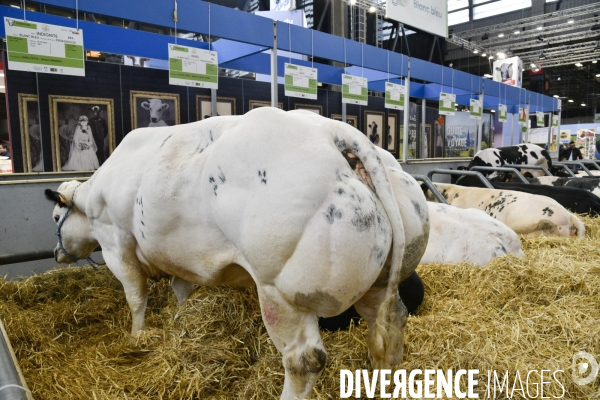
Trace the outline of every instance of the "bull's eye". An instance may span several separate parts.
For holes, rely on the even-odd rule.
[[[58,215],[55,215],[53,218],[56,223],[58,223],[60,218]]]

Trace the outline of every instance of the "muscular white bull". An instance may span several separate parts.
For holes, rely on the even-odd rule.
[[[488,264],[493,258],[509,254],[524,256],[521,246],[521,242],[517,234],[505,224],[491,217],[483,211],[471,208],[463,209],[444,204],[428,202],[430,221],[430,233],[427,247],[420,264],[452,262],[467,262],[482,266]]]
[[[581,237],[585,235],[585,227],[579,218],[569,212],[556,201],[548,197],[515,191],[468,187],[450,184],[434,183],[436,187],[446,199],[450,205],[461,208],[474,208],[479,209],[505,224],[519,234],[530,236],[574,236]],[[428,201],[438,202],[437,198],[427,189],[426,194]]]
[[[192,283],[205,284],[256,285],[264,323],[273,342],[283,356],[285,378],[282,399],[307,397],[325,364],[326,354],[318,329],[317,316],[334,316],[354,304],[369,326],[368,344],[374,367],[398,364],[402,359],[406,310],[397,293],[398,284],[412,273],[415,266],[402,265],[405,254],[405,228],[385,170],[375,147],[358,131],[346,124],[301,111],[289,112],[264,106],[239,117],[217,117],[190,124],[131,132],[90,180],[78,186],[76,182],[63,183],[56,192],[47,189],[46,196],[58,203],[53,214],[62,234],[62,243],[54,251],[58,263],[88,256],[99,243],[108,267],[123,284],[132,315],[132,335],[144,329],[144,315],[147,299],[147,277],[175,276],[173,286],[179,300],[188,296]],[[344,155],[347,151],[355,154],[363,165],[374,191],[350,167]]]

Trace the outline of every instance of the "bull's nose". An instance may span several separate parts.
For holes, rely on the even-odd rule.
[[[151,118],[152,123],[153,122],[157,122],[157,118]]]

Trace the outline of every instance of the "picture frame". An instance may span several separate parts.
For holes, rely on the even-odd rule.
[[[38,96],[33,94],[26,94],[18,93],[19,114],[23,167],[23,172],[44,172],[43,159],[43,153],[41,145],[41,136],[40,121],[38,103]]]
[[[146,127],[171,126],[180,124],[180,107],[179,94],[164,93],[133,90],[130,93],[131,121],[131,126],[132,130],[139,128]]]
[[[197,95],[196,98],[196,117],[198,121],[212,117],[211,96]],[[217,97],[217,115],[220,116],[236,115],[236,98],[221,97]]]
[[[390,152],[396,152],[397,147],[398,135],[398,114],[388,113],[387,133],[388,137],[387,146],[387,150]]]
[[[353,127],[358,129],[358,125],[357,116],[347,115],[346,116],[346,122],[352,126]],[[342,115],[340,114],[332,114],[330,118],[338,121],[342,121]]]
[[[53,164],[56,171],[93,171],[102,165],[115,148],[114,100],[110,98],[100,98],[53,95],[49,95],[50,123],[52,146],[52,154]]]
[[[433,152],[431,157],[440,158],[445,156],[446,141],[445,134],[445,125],[436,120],[433,127],[432,134],[431,144]]]
[[[301,104],[295,104],[295,109],[298,110],[305,110],[310,111],[316,113],[320,115],[323,115],[322,111],[322,107],[321,105]]]
[[[385,112],[378,111],[364,110],[364,132],[368,139],[375,145],[381,148],[383,140],[382,133],[385,131],[384,126],[385,116]]]
[[[269,107],[271,106],[271,102],[267,101],[249,100],[249,111],[252,110],[256,108],[265,107]],[[278,102],[278,108],[283,110],[283,104],[282,102]]]
[[[422,135],[421,144],[422,145],[421,152],[421,158],[433,158],[434,151],[432,142],[433,140],[431,128],[431,124],[425,124],[425,131],[423,135],[423,124],[419,124],[419,135]]]

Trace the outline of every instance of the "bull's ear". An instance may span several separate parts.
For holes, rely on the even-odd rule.
[[[59,192],[51,190],[52,189],[46,189],[44,193],[46,198],[50,201],[56,204],[61,208],[66,206],[66,199]]]
[[[147,110],[150,110],[150,103],[147,101],[145,101],[141,103],[141,107]]]

